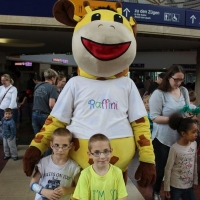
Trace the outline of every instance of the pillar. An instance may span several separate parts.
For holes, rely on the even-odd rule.
[[[197,52],[197,60],[196,75],[195,90],[195,92],[197,95],[196,105],[200,105],[200,88],[198,87],[200,84],[200,49],[198,49]],[[200,156],[197,156],[197,168],[198,176],[198,180],[200,180]],[[196,117],[198,117],[198,120],[200,120],[200,114]]]
[[[195,90],[195,91],[197,95],[196,105],[200,105],[200,87],[197,86],[200,86],[200,49],[198,49],[197,52],[197,60],[196,75]],[[200,115],[199,113],[198,118],[200,121]]]
[[[0,52],[0,73],[3,72],[1,73],[5,72],[6,56],[7,55],[3,52]]]

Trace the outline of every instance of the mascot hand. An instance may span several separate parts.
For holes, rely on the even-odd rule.
[[[23,168],[24,172],[27,176],[31,176],[33,172],[35,165],[39,160],[41,155],[41,153],[39,149],[33,146],[32,146],[27,149],[25,154],[23,158]]]
[[[143,187],[147,187],[150,183],[151,185],[155,183],[156,177],[156,172],[155,165],[153,164],[142,162],[140,162],[140,164],[135,174],[135,178],[138,182],[139,186]]]

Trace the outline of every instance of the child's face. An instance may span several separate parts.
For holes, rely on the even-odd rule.
[[[91,143],[91,149],[89,153],[88,151],[89,158],[93,160],[95,166],[100,167],[98,168],[104,167],[108,165],[111,158],[112,149],[111,149],[108,141],[98,141]]]
[[[145,100],[144,98],[143,102],[147,112],[149,112],[149,100]]]
[[[66,158],[64,157],[68,156],[69,151],[72,147],[73,143],[70,143],[70,137],[68,136],[54,136],[52,143],[51,141],[50,144],[53,151],[54,155],[58,156],[60,158]]]
[[[12,113],[10,112],[5,112],[4,115],[5,120],[6,119],[10,119],[12,117]]]
[[[183,139],[184,138],[188,141],[193,142],[197,139],[198,133],[198,128],[197,124],[193,123],[195,124],[192,124],[189,130],[185,133],[183,133],[182,137],[183,135]]]

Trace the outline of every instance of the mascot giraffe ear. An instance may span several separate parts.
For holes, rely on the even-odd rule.
[[[129,22],[131,26],[135,37],[136,37],[137,31],[137,23],[135,19],[131,16]]]
[[[57,21],[68,26],[75,27],[77,23],[77,21],[80,21],[76,19],[80,17],[74,15],[75,7],[73,3],[69,0],[60,0],[56,2],[53,7],[53,14]]]

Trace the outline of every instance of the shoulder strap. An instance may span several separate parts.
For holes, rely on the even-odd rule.
[[[46,83],[47,82],[43,82],[38,84],[37,84],[34,89],[34,93],[36,89],[40,86]]]
[[[7,93],[10,89],[12,86],[5,92],[5,93],[2,99],[1,98],[0,104],[1,104]]]

